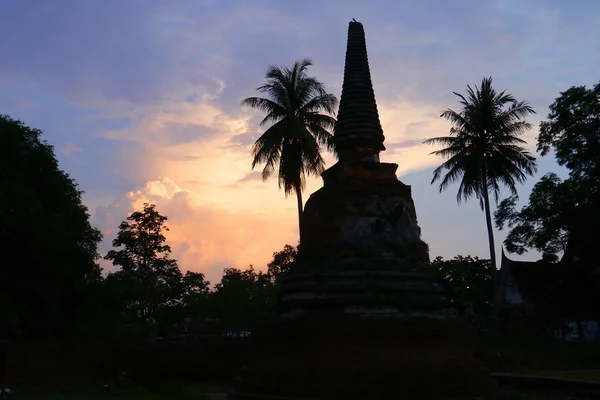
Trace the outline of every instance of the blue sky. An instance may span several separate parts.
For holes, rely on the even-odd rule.
[[[464,92],[466,84],[478,84],[484,76],[494,76],[494,85],[530,102],[539,114],[529,119],[537,126],[525,137],[534,151],[537,127],[560,92],[574,85],[596,84],[600,62],[600,31],[596,19],[600,12],[600,2],[592,0],[529,0],[524,2],[512,0],[398,1],[340,1],[316,2],[160,0],[21,0],[5,2],[0,12],[0,111],[45,131],[45,138],[55,147],[61,166],[81,184],[94,224],[106,233],[102,251],[107,251],[118,223],[145,201],[155,202],[160,212],[169,216],[169,240],[182,268],[203,271],[212,282],[219,279],[222,267],[264,266],[273,251],[297,240],[295,201],[278,192],[276,181],[261,182],[250,170],[249,146],[260,133],[258,114],[239,107],[240,99],[254,94],[270,64],[286,65],[308,56],[315,62],[309,73],[317,75],[335,95],[340,96],[348,21],[355,18],[364,24],[375,91],[388,148],[381,160],[398,163],[401,180],[411,185],[424,238],[430,245],[432,256],[474,255],[487,256],[485,219],[476,202],[456,205],[455,188],[441,195],[429,184],[433,167],[441,161],[427,154],[434,149],[420,144],[424,138],[448,134],[449,125],[438,117],[442,109],[458,107],[452,91]],[[550,156],[539,160],[539,174],[519,190],[524,201],[541,174],[561,171]],[[309,183],[307,196],[322,184],[317,178]],[[498,250],[506,232],[497,232]],[[535,259],[538,255],[532,252],[520,258]]]

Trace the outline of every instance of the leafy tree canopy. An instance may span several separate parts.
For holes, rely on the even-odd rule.
[[[107,276],[107,282],[121,299],[128,319],[149,322],[159,322],[169,315],[171,320],[183,317],[185,306],[196,308],[207,296],[209,283],[205,280],[203,274],[189,271],[183,276],[175,259],[170,258],[171,249],[163,233],[169,229],[165,224],[167,217],[161,215],[152,204],[144,204],[143,210],[134,212],[120,224],[117,236],[113,241],[113,246],[118,249],[107,252],[105,259],[112,261],[114,265],[120,266],[121,270]]]
[[[78,322],[90,312],[86,308],[90,301],[88,294],[89,285],[101,279],[100,269],[97,263],[97,246],[102,237],[101,233],[90,224],[88,210],[82,202],[82,193],[73,179],[59,168],[52,146],[42,140],[42,131],[27,126],[22,122],[5,115],[0,115],[0,236],[3,259],[0,269],[0,312],[3,316],[0,322],[10,334],[43,335],[73,332]]]
[[[598,155],[600,151],[600,82],[593,87],[589,89],[584,86],[572,87],[560,95],[550,107],[550,112],[548,116],[548,120],[541,123],[537,149],[543,157],[553,151],[559,165],[569,168],[570,179],[582,183],[591,179],[595,181],[594,189],[597,190],[600,183],[597,179],[600,175],[600,163]]]
[[[282,250],[278,252],[273,252],[273,260],[267,265],[268,269],[268,273],[276,280],[278,280],[282,277],[287,273],[288,273],[293,263],[298,252],[298,248],[290,245],[286,244]]]
[[[535,186],[529,198],[529,203],[520,210],[516,209],[517,198],[513,196],[502,201],[495,215],[496,226],[501,229],[507,226],[511,229],[505,243],[508,251],[521,254],[531,248],[541,252],[547,260],[557,260],[562,252],[563,259],[571,261],[585,260],[594,262],[594,248],[600,240],[597,227],[600,223],[600,168],[597,154],[600,154],[600,83],[589,89],[585,87],[573,87],[560,95],[551,106],[547,120],[541,123],[537,149],[544,155],[554,152],[558,163],[569,168],[569,178],[563,181],[555,174],[547,174]]]
[[[221,281],[215,285],[215,291],[210,295],[211,316],[220,320],[224,328],[228,331],[235,332],[250,331],[258,324],[274,314],[274,288],[273,281],[270,275],[256,270],[251,266],[244,271],[234,268],[225,269]]]
[[[286,244],[282,250],[273,253],[273,260],[268,264],[266,273],[256,271],[251,265],[246,271],[233,268],[225,269],[221,280],[210,295],[210,315],[218,319],[223,323],[223,327],[230,331],[237,332],[246,330],[250,332],[253,328],[276,314],[277,295],[281,278],[288,273],[297,253],[297,248]]]
[[[557,255],[566,250],[570,217],[572,213],[573,194],[569,187],[571,182],[563,182],[556,174],[550,173],[541,178],[539,182],[534,186],[529,198],[529,203],[519,211],[516,209],[517,199],[514,195],[502,201],[495,213],[495,222],[497,227],[501,229],[506,225],[511,229],[505,241],[506,250],[511,253],[522,254],[530,249],[534,249],[542,253],[544,258],[549,261],[557,261]]]

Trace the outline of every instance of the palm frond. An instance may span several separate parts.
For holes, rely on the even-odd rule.
[[[305,77],[301,80],[296,82],[294,87],[295,101],[294,105],[296,109],[301,109],[304,104],[308,102],[315,97],[319,97],[327,95],[327,93],[324,87],[316,78],[312,77]]]
[[[452,124],[449,136],[427,139],[423,143],[442,147],[430,153],[446,160],[433,171],[432,184],[440,179],[439,190],[444,191],[452,184],[460,181],[457,196],[458,202],[474,197],[481,201],[486,192],[492,193],[497,200],[502,185],[508,187],[512,194],[516,194],[516,184],[525,182],[528,177],[537,171],[535,159],[524,147],[526,143],[520,136],[533,127],[523,119],[530,114],[536,113],[527,102],[517,102],[513,96],[505,91],[496,92],[492,85],[492,78],[484,78],[479,86],[467,86],[466,96],[455,92],[461,106],[460,112],[448,108],[440,115]]]
[[[259,124],[259,126],[263,126],[273,124],[284,119],[288,117],[288,115],[286,114],[282,114],[278,109],[277,111],[273,111],[268,113],[267,114]]]
[[[273,81],[269,81],[268,83],[258,87],[256,91],[266,94],[277,103],[282,105],[285,109],[289,111],[293,108],[292,101],[289,94],[286,82]]]
[[[268,82],[277,82],[282,83],[287,81],[286,67],[282,67],[274,65],[271,65],[267,70],[265,77],[266,78]]]
[[[278,148],[273,148],[266,150],[263,163],[264,165],[261,175],[263,181],[268,180],[275,170],[276,166],[280,160],[281,156]]]
[[[338,104],[338,100],[334,95],[325,93],[326,94],[319,94],[313,97],[302,105],[298,110],[300,114],[307,113],[316,113],[324,111],[325,113],[333,115],[336,111]]]
[[[520,119],[526,117],[530,114],[536,114],[535,110],[526,102],[515,102],[506,112],[510,115]]]
[[[316,139],[320,146],[324,146],[330,151],[337,155],[334,138],[334,135],[320,124],[311,121],[307,125],[307,127],[310,132]]]
[[[313,135],[305,128],[301,139],[304,170],[308,175],[319,176],[324,170],[325,163],[321,155],[319,143]]]
[[[460,139],[456,137],[452,136],[448,136],[446,137],[436,137],[424,140],[423,144],[435,145],[439,145],[454,146],[460,143]]]
[[[260,124],[262,126],[272,124],[254,144],[252,148],[253,161],[252,168],[264,163],[263,179],[270,177],[278,167],[278,179],[280,188],[284,189],[286,195],[304,187],[306,175],[320,174],[324,169],[324,161],[320,153],[322,145],[334,151],[333,135],[331,133],[336,119],[332,117],[338,104],[336,97],[327,92],[324,85],[315,77],[306,76],[306,69],[313,64],[309,59],[303,59],[295,62],[291,67],[271,65],[267,70],[265,83],[257,88],[258,92],[265,94],[266,98],[252,97],[242,101],[242,105],[258,109],[266,113]]]
[[[305,183],[301,143],[297,140],[286,140],[283,144],[281,152],[281,157],[279,165],[279,187],[284,189],[284,192],[286,196],[294,192],[299,186],[302,191]]]
[[[449,109],[448,109],[443,112],[442,111],[441,117],[446,119],[452,123],[455,127],[463,127],[469,125],[469,122],[462,113],[459,113],[453,110]]]
[[[268,113],[275,112],[284,115],[286,114],[286,110],[283,105],[273,100],[259,97],[249,97],[241,101],[241,106],[247,106]]]
[[[273,159],[275,153],[279,155],[281,151],[281,147],[285,136],[285,129],[287,124],[287,120],[281,120],[265,131],[255,142],[252,147],[252,154],[253,158],[252,163],[252,169],[253,169],[260,164],[266,163]]]

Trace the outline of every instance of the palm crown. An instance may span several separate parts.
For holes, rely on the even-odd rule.
[[[327,150],[334,150],[333,136],[330,132],[336,120],[328,114],[334,114],[337,101],[335,96],[326,92],[324,85],[315,78],[306,76],[307,67],[313,65],[309,59],[297,61],[291,68],[287,67],[270,66],[266,74],[267,83],[257,88],[259,92],[266,94],[268,98],[252,97],[244,99],[241,104],[267,113],[260,125],[272,124],[258,139],[254,144],[252,150],[253,159],[252,168],[264,163],[262,174],[263,179],[269,178],[279,163],[279,185],[289,194],[298,188],[303,189],[306,175],[317,175],[324,171],[324,161],[320,153],[320,145],[326,146]],[[320,114],[323,110],[327,114]]]
[[[535,112],[527,102],[519,102],[511,95],[503,91],[499,93],[492,88],[492,78],[484,78],[480,88],[467,86],[467,97],[455,92],[460,99],[462,110],[458,112],[450,109],[443,112],[441,116],[453,124],[449,136],[428,139],[424,143],[441,145],[445,147],[430,154],[443,156],[447,160],[434,170],[432,184],[441,178],[439,190],[443,191],[452,183],[461,180],[456,201],[466,200],[473,196],[482,201],[487,193],[493,192],[497,202],[501,184],[507,186],[513,195],[517,194],[516,183],[523,183],[527,177],[537,171],[535,158],[524,146],[526,142],[518,137],[533,126],[522,118]],[[442,178],[442,174],[446,169],[446,173]]]
[[[257,92],[264,93],[267,97],[250,97],[243,100],[240,104],[264,111],[266,115],[259,125],[270,125],[268,129],[257,139],[252,148],[252,170],[258,165],[264,165],[262,172],[263,180],[269,179],[278,165],[278,180],[280,188],[284,189],[286,195],[297,192],[299,219],[302,214],[302,200],[301,193],[304,188],[307,175],[320,175],[324,170],[325,163],[321,155],[321,145],[331,151],[335,151],[333,137],[330,131],[334,127],[336,120],[332,116],[335,112],[338,102],[335,96],[326,92],[324,85],[314,77],[307,77],[306,72],[307,67],[313,65],[309,59],[303,59],[295,62],[291,68],[287,67],[270,66],[267,71],[265,84],[257,88]]]

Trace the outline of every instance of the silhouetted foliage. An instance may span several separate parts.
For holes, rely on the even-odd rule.
[[[447,160],[434,170],[432,184],[441,178],[439,188],[440,192],[448,188],[450,184],[460,181],[457,196],[457,202],[474,197],[479,201],[486,218],[491,264],[496,271],[496,257],[489,194],[492,193],[497,202],[501,185],[507,186],[513,195],[517,195],[516,183],[524,183],[528,175],[533,175],[537,169],[535,159],[524,147],[526,143],[520,136],[533,126],[523,119],[535,111],[527,102],[520,102],[504,91],[498,93],[492,86],[492,78],[484,78],[480,87],[467,86],[467,97],[455,92],[459,98],[462,108],[459,112],[449,109],[440,115],[452,123],[450,136],[429,139],[424,142],[445,147],[431,153],[442,157]],[[499,304],[499,295],[495,289],[495,310]]]
[[[556,174],[550,173],[544,176],[534,187],[529,197],[529,203],[519,211],[516,208],[517,198],[513,196],[502,201],[494,214],[496,226],[501,230],[506,226],[511,229],[504,243],[507,251],[511,253],[523,254],[530,249],[534,249],[542,253],[545,260],[550,261],[557,261],[559,254],[565,251],[568,238],[568,228],[573,206],[573,194],[567,182],[563,182]]]
[[[109,275],[108,279],[119,280],[126,292],[126,307],[132,318],[147,321],[153,320],[160,309],[175,304],[179,299],[177,291],[182,275],[175,260],[169,258],[170,247],[165,244],[166,239],[162,232],[169,229],[163,224],[168,218],[159,214],[154,205],[145,204],[142,212],[136,211],[120,224],[117,238],[113,240],[113,246],[122,249],[109,251],[104,259],[112,261],[113,265],[120,266],[121,270]]]
[[[495,215],[496,224],[500,230],[506,225],[511,229],[505,242],[508,251],[521,254],[531,248],[543,253],[546,259],[557,260],[560,254],[564,252],[564,258],[570,261],[585,261],[597,264],[597,245],[600,241],[600,233],[596,227],[600,224],[600,166],[598,154],[600,154],[600,83],[588,90],[585,86],[573,87],[562,93],[551,106],[547,120],[541,123],[537,147],[543,156],[554,152],[557,162],[569,169],[569,178],[563,181],[556,174],[547,174],[535,186],[529,198],[529,203],[519,211],[516,207],[516,196],[510,197],[502,201]]]
[[[278,281],[289,272],[293,264],[298,252],[298,248],[290,245],[286,244],[282,250],[278,252],[273,252],[273,260],[267,265],[268,269],[268,272],[275,281]]]
[[[267,266],[267,272],[256,271],[252,266],[243,271],[238,269],[232,268],[225,269],[221,280],[210,294],[210,308],[207,312],[209,316],[220,320],[224,328],[232,332],[250,331],[255,327],[270,319],[276,315],[277,295],[282,278],[288,273],[297,253],[297,248],[286,244],[282,250],[273,253],[273,259]]]
[[[238,333],[249,331],[268,318],[274,315],[274,286],[270,275],[257,271],[251,266],[244,271],[233,268],[225,269],[221,280],[210,295],[211,316],[218,319],[226,331]]]
[[[240,333],[249,331],[276,315],[275,308],[279,279],[289,270],[297,249],[287,244],[282,251],[273,253],[273,259],[268,265],[268,272],[257,271],[251,266],[245,270],[226,268],[220,282],[211,290],[203,274],[189,271],[183,276],[174,260],[170,258],[170,250],[163,232],[169,230],[165,225],[167,218],[161,215],[152,204],[145,204],[143,211],[135,212],[121,223],[119,232],[113,244],[117,249],[109,252],[105,257],[122,269],[108,275],[103,283],[103,290],[99,295],[105,303],[103,327],[106,335],[115,336],[122,340],[130,339],[135,341],[158,334],[163,335],[176,333],[175,325],[180,324],[186,318],[212,319],[223,332]]]
[[[119,271],[109,274],[106,279],[106,285],[108,292],[117,299],[115,306],[121,306],[121,314],[129,325],[136,324],[143,330],[148,329],[155,324],[162,325],[180,322],[188,313],[197,312],[205,306],[209,283],[205,281],[202,273],[189,272],[182,274],[175,260],[170,258],[171,249],[167,244],[163,232],[168,231],[166,224],[167,218],[158,212],[153,204],[144,204],[143,211],[136,211],[120,224],[118,234],[112,245],[118,249],[107,252],[105,259],[112,261],[114,265],[122,267]]]
[[[0,244],[3,257],[0,268],[0,330],[9,335],[57,335],[77,332],[83,319],[90,318],[90,309],[93,305],[90,288],[101,279],[100,268],[97,264],[97,245],[101,239],[101,233],[90,225],[88,210],[82,203],[82,193],[73,179],[59,168],[52,146],[41,139],[42,131],[27,126],[22,122],[0,114]]]
[[[546,120],[541,123],[537,149],[543,157],[553,151],[559,165],[567,167],[570,173],[570,179],[583,182],[598,176],[600,168],[598,157],[600,153],[600,82],[593,87],[589,89],[584,86],[572,87],[561,94],[550,107],[550,112]],[[593,188],[597,190],[598,180]]]
[[[182,277],[180,290],[182,294],[182,302],[186,316],[196,316],[201,315],[204,313],[207,306],[207,300],[210,293],[209,282],[205,280],[204,274],[197,272],[187,271]]]
[[[468,313],[470,309],[474,314],[481,315],[485,315],[491,307],[493,298],[492,293],[493,285],[492,287],[493,268],[490,260],[476,257],[466,256],[457,256],[452,259],[445,260],[441,257],[436,257],[431,264],[434,276],[443,289],[451,306],[461,313]]]
[[[333,135],[329,132],[335,126],[335,120],[332,116],[338,103],[335,96],[326,92],[324,85],[314,77],[308,77],[305,70],[313,64],[308,58],[295,62],[291,68],[287,67],[269,66],[266,75],[267,82],[256,89],[261,93],[267,94],[267,98],[249,97],[241,102],[242,106],[248,106],[267,113],[259,126],[270,124],[269,128],[257,139],[252,148],[252,168],[264,164],[262,178],[266,180],[278,169],[279,187],[284,189],[286,196],[295,192],[297,196],[299,220],[302,213],[302,192],[304,188],[306,175],[320,176],[324,169],[324,161],[320,152],[321,145],[334,152]]]

